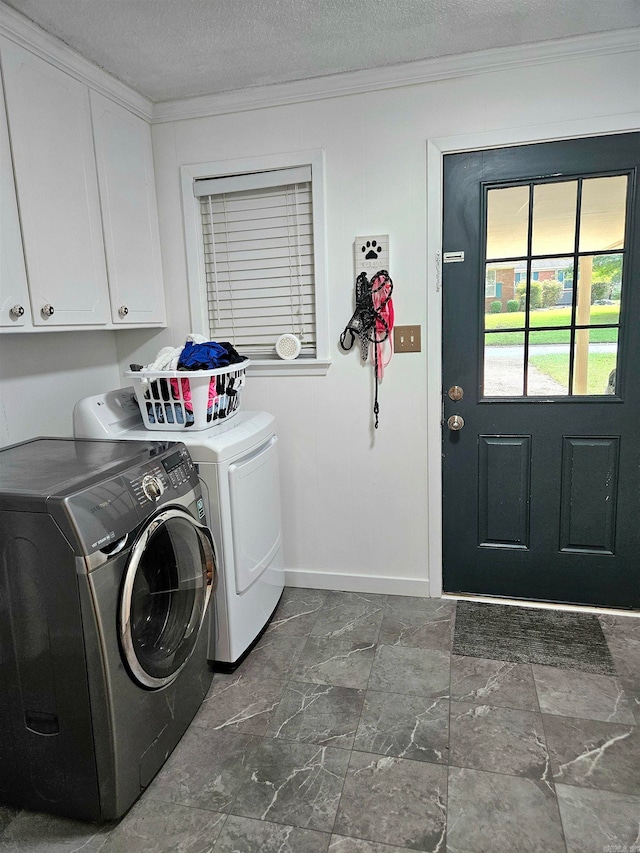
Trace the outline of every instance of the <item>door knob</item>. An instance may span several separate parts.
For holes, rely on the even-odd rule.
[[[454,414],[448,418],[447,423],[449,430],[454,431],[458,431],[462,429],[464,425],[464,419],[459,414]]]

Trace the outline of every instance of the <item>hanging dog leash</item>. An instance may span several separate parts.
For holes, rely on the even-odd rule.
[[[365,272],[360,273],[357,278],[355,287],[356,295],[356,308],[352,317],[340,337],[340,344],[343,350],[347,351],[351,349],[357,336],[360,341],[361,359],[366,362],[370,350],[375,372],[375,394],[373,411],[375,416],[375,426],[377,430],[379,419],[378,386],[393,353],[391,333],[394,321],[393,303],[391,297],[394,286],[387,270],[379,270],[369,283]],[[384,354],[385,342],[388,342],[389,355],[385,361]]]

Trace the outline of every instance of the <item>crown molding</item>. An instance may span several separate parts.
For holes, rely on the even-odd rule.
[[[284,83],[243,89],[216,94],[156,103],[153,108],[152,123],[158,123],[203,117],[350,95],[471,75],[571,59],[582,56],[592,56],[640,51],[640,27],[589,35],[423,60]]]
[[[151,101],[133,90],[93,63],[87,60],[60,40],[52,36],[20,13],[0,1],[0,35],[4,36],[87,85],[92,89],[106,96],[147,121],[151,120],[153,113],[153,105]]]
[[[640,27],[550,41],[435,58],[284,83],[253,87],[215,94],[155,103],[135,91],[81,55],[0,0],[0,33],[146,120],[155,123],[211,116],[356,94],[504,70],[585,56],[616,54],[640,50]]]

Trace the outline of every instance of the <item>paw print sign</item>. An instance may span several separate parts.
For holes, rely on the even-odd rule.
[[[354,250],[355,272],[356,278],[361,272],[365,272],[369,278],[379,270],[389,270],[389,235],[375,235],[373,236],[359,236],[355,238],[354,245]]]

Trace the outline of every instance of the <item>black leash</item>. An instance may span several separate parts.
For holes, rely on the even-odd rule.
[[[353,315],[340,337],[340,345],[343,350],[348,351],[352,348],[357,336],[360,340],[360,349],[362,361],[366,361],[368,356],[369,344],[374,343],[375,390],[373,411],[375,416],[375,428],[378,429],[379,419],[378,386],[378,371],[379,365],[377,344],[384,342],[389,336],[390,330],[386,319],[381,312],[389,301],[393,288],[393,284],[386,270],[381,270],[375,274],[374,278],[381,281],[377,290],[389,283],[390,288],[387,296],[377,310],[373,301],[373,294],[370,283],[365,272],[361,272],[357,277],[355,286],[356,298],[356,307]],[[378,325],[382,325],[382,332],[379,331]]]

